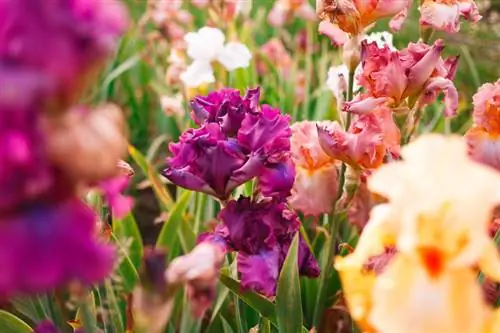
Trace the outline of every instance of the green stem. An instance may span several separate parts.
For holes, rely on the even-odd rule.
[[[347,167],[345,163],[342,163],[340,173],[339,183],[336,201],[335,200],[335,205],[342,196],[343,192],[343,189],[345,181],[345,175]],[[349,75],[348,87],[347,96],[347,101],[351,101],[353,98],[354,81],[354,77],[355,73],[354,70],[350,70]],[[345,128],[346,132],[349,128],[352,120],[352,115],[349,111],[346,118]]]
[[[349,73],[348,79],[349,79],[348,83],[347,100],[347,101],[351,101],[353,99],[354,87],[354,79],[355,71],[353,70],[352,69]],[[348,111],[346,120],[345,129],[347,131],[349,129],[352,117],[352,114],[349,112]]]

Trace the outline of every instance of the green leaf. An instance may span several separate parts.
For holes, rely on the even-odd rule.
[[[32,333],[32,328],[22,320],[10,313],[0,309],[0,332],[11,333]]]
[[[153,167],[149,164],[144,156],[133,146],[129,146],[129,153],[130,155],[150,182],[157,198],[158,199],[163,211],[168,211],[174,206],[174,202],[161,180],[159,175]]]
[[[131,292],[139,280],[139,275],[137,270],[133,263],[128,255],[127,250],[120,241],[116,237],[112,232],[111,237],[112,241],[117,245],[117,249],[119,253],[121,260],[118,270],[118,272],[122,279],[123,286],[126,292]]]
[[[299,273],[298,264],[298,253],[299,235],[297,234],[294,238],[282,268],[278,282],[276,301],[276,311],[279,333],[302,333],[302,322],[303,318],[302,311],[301,294]]]
[[[277,324],[274,304],[263,296],[260,295],[254,292],[248,291],[243,292],[238,281],[223,273],[220,276],[220,281],[235,294],[244,302],[254,309],[264,317],[271,321],[273,324]]]
[[[218,290],[217,294],[217,298],[214,304],[210,321],[212,324],[223,305],[229,292],[228,288],[220,284]]]
[[[172,209],[169,213],[167,220],[163,225],[157,240],[156,246],[165,248],[170,249],[173,247],[174,243],[177,239],[177,232],[180,226],[183,221],[183,215],[188,207],[193,192],[189,191],[184,191],[175,204]]]
[[[221,321],[223,330],[224,333],[234,333],[233,329],[231,327],[227,321],[223,316],[220,316]]]
[[[258,332],[261,333],[271,333],[271,325],[270,321],[264,318],[262,318],[261,323],[260,321]]]
[[[134,67],[141,59],[140,55],[135,55],[124,61],[118,66],[111,71],[104,80],[102,84],[102,90],[107,92],[111,83],[123,74]]]
[[[129,214],[120,220],[113,220],[113,232],[116,237],[121,243],[126,243],[129,239],[131,242],[127,254],[135,268],[138,269],[140,265],[143,254],[143,244],[140,232],[138,226],[134,217],[132,214]]]
[[[34,322],[38,322],[50,318],[46,311],[42,302],[38,296],[32,296],[30,297],[14,298],[11,302],[14,307],[17,311],[25,316]]]

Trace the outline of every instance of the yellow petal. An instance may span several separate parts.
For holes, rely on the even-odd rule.
[[[364,333],[377,332],[369,324],[367,320],[372,308],[372,290],[376,277],[374,272],[367,272],[363,270],[362,266],[356,265],[341,257],[337,257],[335,261],[335,267],[339,273],[342,284],[343,293],[344,293],[351,316],[358,324]]]
[[[373,288],[373,308],[368,321],[381,333],[476,333],[485,332],[491,312],[485,303],[474,270],[466,268],[448,270],[440,274],[438,278],[431,278],[420,264],[412,258],[404,255],[397,255],[386,270],[377,280]]]

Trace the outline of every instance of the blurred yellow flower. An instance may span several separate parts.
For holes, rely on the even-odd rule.
[[[388,203],[376,206],[354,252],[345,258],[337,258],[336,265],[344,286],[345,294],[352,316],[365,332],[396,333],[493,333],[500,316],[486,305],[477,277],[477,268],[496,281],[500,281],[500,258],[495,245],[488,235],[488,225],[493,208],[500,202],[500,174],[489,168],[473,161],[467,155],[466,144],[462,138],[426,135],[402,149],[403,160],[380,167],[368,180],[368,186],[371,191],[388,198]],[[371,257],[382,253],[386,247],[396,245],[397,253],[380,275],[372,271],[367,271],[364,265]]]

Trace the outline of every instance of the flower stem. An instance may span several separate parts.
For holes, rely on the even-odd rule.
[[[346,163],[342,163],[340,173],[339,184],[336,201],[335,202],[335,206],[341,197],[342,197],[344,184],[345,182],[345,175],[347,167]],[[354,77],[354,70],[350,70],[349,72],[349,76],[347,96],[347,101],[351,101],[353,99]],[[347,112],[345,127],[346,132],[349,128],[351,123],[352,118],[352,114],[349,112]]]

